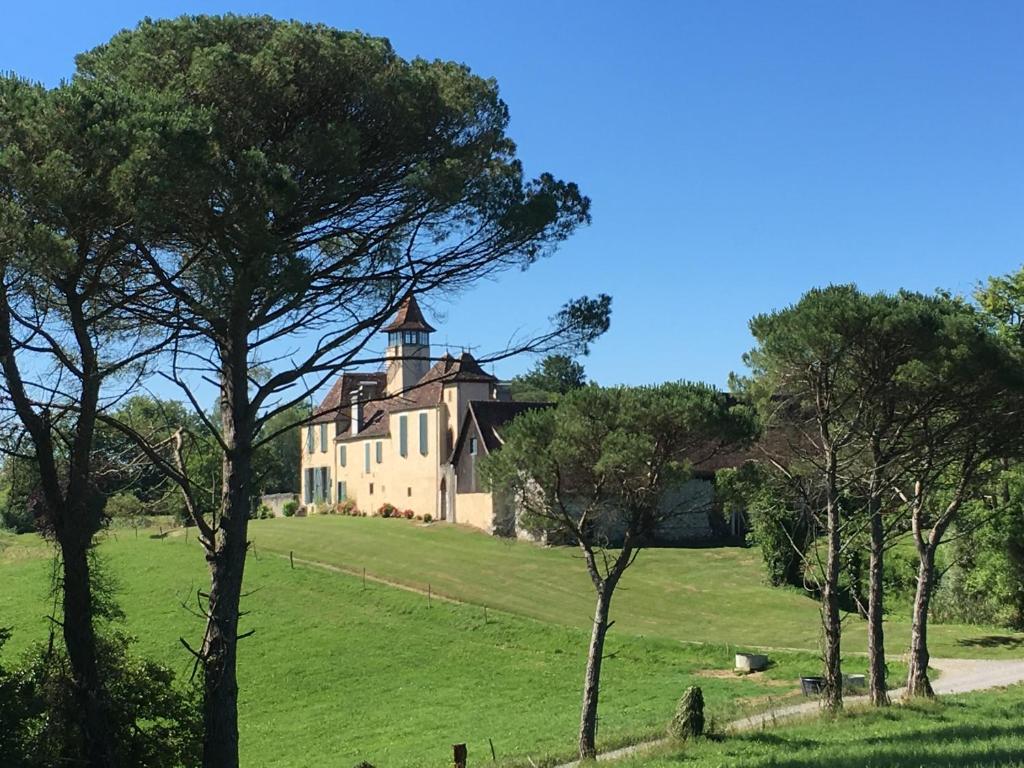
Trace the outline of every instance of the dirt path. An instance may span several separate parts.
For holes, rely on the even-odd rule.
[[[972,692],[1024,682],[1024,661],[947,659],[932,659],[929,666],[942,673],[933,685],[935,693],[940,695]],[[769,711],[728,723],[725,730],[732,732],[758,729],[768,727],[782,720],[820,711],[819,701],[813,700]],[[665,744],[667,740],[656,740],[603,753],[598,756],[598,761],[610,761],[627,757]],[[845,697],[846,707],[865,706],[868,702],[867,696]],[[891,699],[896,700],[903,696],[905,688],[890,691]],[[576,768],[578,761],[560,765],[558,768]]]

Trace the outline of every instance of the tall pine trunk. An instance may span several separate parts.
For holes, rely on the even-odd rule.
[[[247,375],[247,346],[239,342],[234,348],[222,350],[223,371],[221,401],[222,435],[226,448],[223,462],[222,507],[216,530],[216,547],[207,556],[211,577],[206,634],[202,651],[204,662],[204,737],[203,768],[237,768],[239,764],[237,652],[240,605],[247,547],[247,533],[252,491],[252,432]]]
[[[62,632],[73,676],[78,718],[86,751],[85,764],[93,768],[111,768],[116,765],[115,750],[109,722],[109,708],[99,669],[96,638],[93,620],[94,608],[89,561],[89,537],[66,531],[59,541],[62,562],[63,600]]]
[[[842,708],[843,686],[841,663],[841,619],[839,609],[839,582],[841,562],[841,513],[836,490],[836,456],[831,450],[828,457],[827,478],[827,517],[826,522],[827,556],[821,602],[821,606],[824,640],[823,656],[824,666],[824,681],[823,702],[826,708],[835,711]]]
[[[65,473],[59,468],[52,423],[37,411],[25,385],[14,349],[11,309],[4,270],[0,268],[0,361],[7,392],[21,423],[30,437],[35,451],[42,496],[62,560],[62,632],[73,678],[76,706],[71,716],[81,733],[86,753],[81,763],[89,768],[111,768],[116,765],[115,745],[107,697],[99,668],[97,642],[94,623],[95,604],[90,571],[89,550],[100,523],[100,513],[92,508],[91,467],[94,428],[100,388],[97,360],[90,336],[83,326],[82,303],[73,292],[67,295],[79,350],[82,385],[69,465]]]
[[[870,526],[870,552],[869,575],[868,616],[869,686],[869,696],[873,705],[884,706],[890,704],[887,690],[883,619],[884,615],[883,596],[884,531],[881,508],[876,499],[872,504]]]
[[[911,641],[907,687],[907,697],[923,696],[928,697],[935,695],[928,677],[928,667],[930,660],[927,637],[928,618],[935,574],[935,548],[927,544],[918,547],[919,563],[918,578],[912,616]]]
[[[605,640],[608,629],[608,619],[613,588],[607,582],[597,589],[597,600],[585,675],[579,737],[579,754],[581,759],[592,759],[596,757],[596,740],[600,676],[603,658]]]

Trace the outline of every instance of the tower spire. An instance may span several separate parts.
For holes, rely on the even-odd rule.
[[[381,330],[388,334],[386,389],[388,395],[395,395],[406,391],[419,382],[430,368],[430,333],[435,330],[425,319],[414,296],[410,294],[402,303],[393,321]]]

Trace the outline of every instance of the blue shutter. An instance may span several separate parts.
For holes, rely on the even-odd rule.
[[[306,432],[306,443],[307,453],[312,454],[314,451],[314,426],[308,426]]]
[[[399,418],[399,450],[402,457],[408,457],[408,417],[402,414]]]
[[[305,503],[309,504],[313,502],[313,470],[308,468],[305,471],[304,496]]]
[[[339,447],[339,462],[340,466],[345,467],[347,462],[347,447],[343,445]]]
[[[382,463],[383,454],[382,449],[382,441],[377,441],[375,446],[376,462],[378,464]]]
[[[371,450],[369,441],[364,444],[365,451],[364,454],[364,469],[365,473],[370,473],[370,452]]]
[[[428,455],[429,450],[428,439],[428,413],[421,413],[419,416],[419,453],[424,456]]]
[[[328,427],[326,423],[320,425],[320,430],[321,452],[327,453],[328,449]]]
[[[323,490],[321,485],[322,481],[322,475],[318,469],[313,469],[313,501],[319,503],[322,499]]]
[[[339,503],[347,499],[347,486],[345,481],[338,481],[337,486],[337,500]]]

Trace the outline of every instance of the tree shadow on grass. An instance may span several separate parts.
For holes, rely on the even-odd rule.
[[[1015,765],[1024,760],[1024,739],[1020,739],[1021,728],[1013,723],[984,725],[978,724],[956,724],[935,728],[924,726],[921,730],[833,743],[806,738],[791,738],[769,733],[749,734],[744,740],[767,747],[783,755],[798,750],[815,750],[805,755],[796,755],[788,758],[772,755],[770,764],[775,768],[817,768],[825,763],[831,768],[915,768],[932,763],[950,767],[983,765],[990,766]],[[1017,738],[1019,746],[988,746],[987,741],[1011,737]],[[928,754],[928,748],[944,744],[957,745],[951,754]],[[843,755],[842,750],[857,745],[857,754]],[[823,753],[828,750],[828,759],[823,762]]]
[[[978,637],[961,639],[957,641],[957,645],[963,647],[990,648],[1000,648],[1017,649],[1024,648],[1024,637],[1005,635],[986,635]]]

